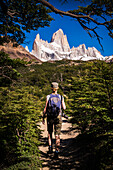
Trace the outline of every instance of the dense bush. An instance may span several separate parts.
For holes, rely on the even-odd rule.
[[[39,125],[41,112],[41,107],[43,102],[39,99],[42,93],[39,89],[38,87],[28,86],[20,86],[21,82],[17,81],[19,76],[17,75],[23,75],[18,71],[16,69],[22,67],[25,69],[25,66],[26,62],[19,60],[11,60],[5,53],[1,53],[1,61],[0,63],[2,71],[1,77],[0,98],[0,169],[30,169],[34,168],[38,169],[41,165],[39,159],[39,150],[38,148],[40,144],[39,140],[41,132],[40,129]],[[8,74],[7,79],[12,81],[9,81],[11,82],[4,80],[3,81],[4,75],[6,76],[8,72],[3,72],[4,67],[10,68],[10,74]],[[14,76],[14,72],[13,74],[11,74],[13,71],[15,67],[16,80]]]
[[[85,64],[78,72],[76,76],[73,76],[69,82],[71,85],[71,92],[69,93],[69,97],[71,100],[70,105],[72,112],[72,122],[77,124],[79,129],[80,129],[82,134],[89,134],[92,139],[92,148],[96,155],[99,159],[97,160],[98,164],[98,168],[104,168],[102,169],[110,168],[110,165],[112,165],[113,155],[113,145],[112,147],[113,139],[113,63],[107,63],[100,61],[96,61],[94,62],[90,62]]]
[[[22,161],[24,161],[23,166],[28,166],[29,168],[32,167],[39,166],[39,155],[39,151],[38,147],[40,143],[39,144],[40,132],[39,124],[40,118],[40,109],[41,111],[40,105],[42,104],[39,98],[39,97],[35,94],[39,92],[35,88],[30,86],[31,87],[24,87],[20,89],[15,89],[17,88],[11,89],[5,88],[1,88],[2,93],[0,97],[0,137],[1,135],[0,148],[1,152],[0,159],[3,164],[9,166],[13,164],[16,168],[15,161],[18,167],[20,162],[20,170],[22,167],[21,168]]]
[[[5,52],[0,51],[0,87],[4,86],[8,86],[14,82],[14,81],[18,79],[19,76],[21,76],[20,73],[15,69],[21,66],[26,66],[24,65],[28,63],[23,60],[17,59],[15,59],[13,60],[9,58],[8,54],[3,53]]]

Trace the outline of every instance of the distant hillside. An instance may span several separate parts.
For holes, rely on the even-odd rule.
[[[0,46],[0,51],[4,51],[6,53],[10,55],[8,56],[12,59],[14,59],[18,58],[23,59],[27,61],[33,60],[31,61],[34,63],[40,63],[41,61],[33,55],[28,52],[25,48],[20,45],[16,47],[15,46],[14,48],[12,43],[7,43],[9,44],[4,44],[4,46]]]

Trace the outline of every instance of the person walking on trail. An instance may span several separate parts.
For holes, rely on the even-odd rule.
[[[61,95],[57,93],[57,91],[59,87],[58,88],[58,84],[57,82],[53,82],[51,85],[52,93],[53,94],[47,95],[46,99],[46,103],[43,114],[43,124],[45,124],[45,120],[44,119],[46,116],[47,113],[47,122],[48,138],[48,142],[49,148],[48,153],[52,153],[53,149],[52,144],[52,139],[53,127],[54,129],[56,143],[55,146],[55,158],[59,158],[58,157],[60,142],[60,136],[62,124],[62,109],[65,110],[66,108],[66,107],[63,96],[61,96]]]

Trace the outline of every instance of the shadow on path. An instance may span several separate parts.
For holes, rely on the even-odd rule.
[[[49,155],[47,155],[47,138],[42,138],[43,143],[44,145],[42,146],[46,148],[45,149],[44,151],[41,151],[41,159],[43,162],[42,166],[42,170],[52,169],[53,170],[57,169],[62,170],[97,170],[95,163],[95,159],[93,155],[93,154],[90,153],[90,149],[88,144],[87,141],[83,140],[80,139],[78,135],[76,138],[73,138],[61,139],[61,147],[59,155],[59,157],[56,161],[56,159],[54,159],[54,151],[53,149],[53,153]],[[67,130],[62,130],[62,134],[67,134],[71,133],[71,130],[69,129]],[[55,139],[54,142],[55,144]],[[45,151],[46,149],[46,153]]]

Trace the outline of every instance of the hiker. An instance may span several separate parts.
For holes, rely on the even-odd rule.
[[[46,116],[47,113],[47,124],[48,136],[48,140],[49,148],[48,153],[52,153],[53,149],[52,144],[52,138],[53,126],[54,128],[55,138],[56,142],[55,147],[55,157],[58,158],[59,149],[60,143],[60,136],[62,124],[62,111],[61,109],[65,110],[66,108],[66,107],[63,96],[59,95],[57,92],[57,91],[59,87],[58,88],[58,84],[57,82],[53,82],[51,85],[52,93],[53,94],[47,95],[46,99],[46,103],[43,114],[43,124],[45,124],[45,120],[44,119]]]

